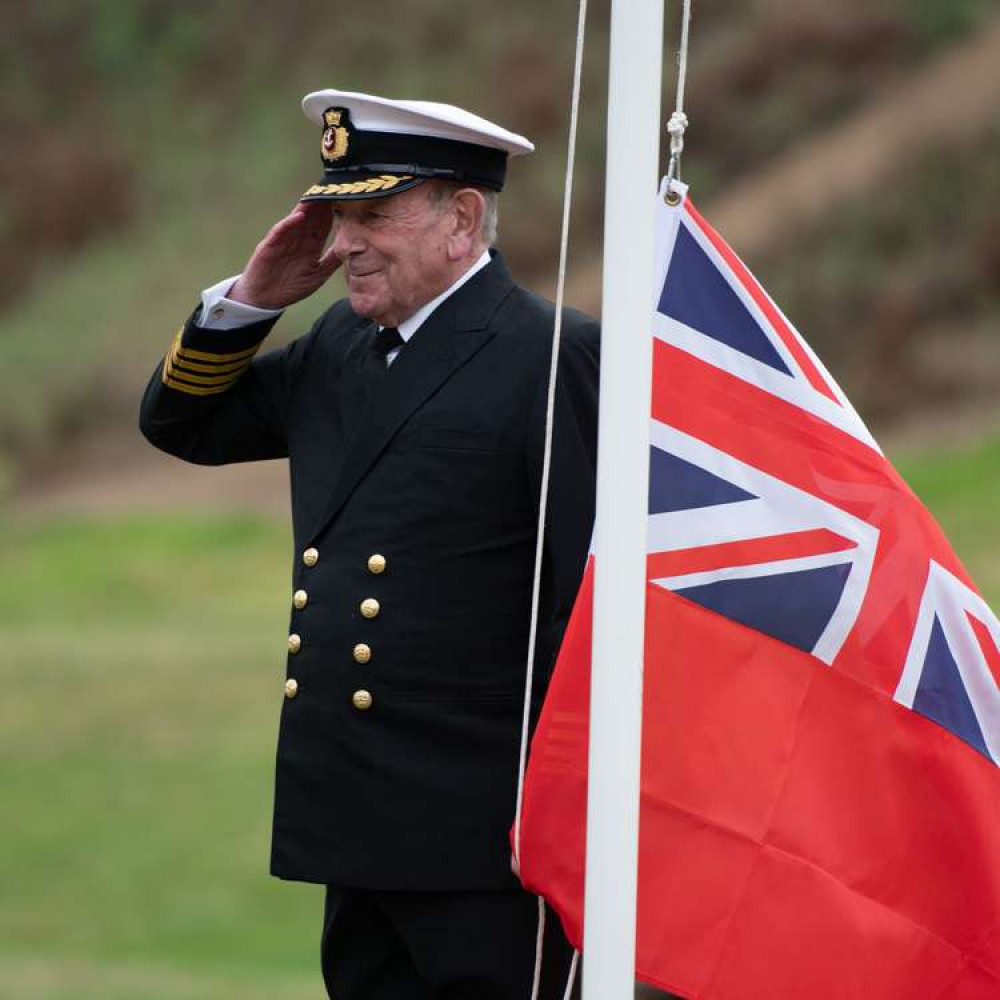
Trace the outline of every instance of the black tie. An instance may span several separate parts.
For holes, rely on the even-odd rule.
[[[387,374],[389,352],[402,345],[403,341],[397,329],[392,327],[385,327],[376,332],[373,338],[369,343],[362,367],[362,382],[365,399],[370,399],[381,385]]]
[[[393,350],[401,346],[404,342],[397,328],[391,327],[383,327],[376,334],[371,346],[371,350],[381,362],[383,370],[388,366],[388,354]]]

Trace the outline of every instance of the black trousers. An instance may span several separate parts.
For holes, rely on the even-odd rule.
[[[486,892],[397,892],[350,890],[327,887],[321,958],[324,979],[329,996],[338,1000],[531,1000],[537,957],[540,965],[539,1000],[563,1000],[570,973],[572,950],[553,911],[546,907],[541,952],[538,956],[539,905],[535,897],[521,890]],[[578,996],[578,985],[571,996]]]

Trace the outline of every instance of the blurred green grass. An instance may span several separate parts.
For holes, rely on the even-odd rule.
[[[1000,613],[1000,527],[996,514],[1000,506],[1000,436],[992,435],[960,447],[930,450],[890,456],[902,476],[935,516],[978,587],[995,612]]]
[[[274,731],[281,690],[288,538],[283,526],[252,520],[163,518],[116,521],[58,520],[0,532],[0,671],[6,691],[0,710],[0,799],[4,803],[0,860],[0,996],[28,1000],[138,998],[318,997],[321,993],[315,969],[322,893],[314,887],[278,883],[267,876]]]
[[[319,998],[322,994],[316,961],[322,892],[315,887],[276,882],[267,876],[273,745],[281,690],[284,629],[288,604],[289,533],[282,523],[249,518],[144,516],[121,519],[65,518],[0,526],[0,674],[5,695],[0,705],[0,799],[3,803],[0,872],[0,997],[21,1000],[243,1000]],[[989,600],[1000,606],[1000,536],[994,516],[1000,488],[1000,436],[961,450],[902,456],[898,466],[939,519]]]

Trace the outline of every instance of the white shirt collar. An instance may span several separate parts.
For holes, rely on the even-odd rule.
[[[490,256],[487,249],[480,257],[463,275],[441,294],[420,308],[412,315],[400,323],[397,328],[404,343],[408,341],[436,308],[484,267],[490,263]]]

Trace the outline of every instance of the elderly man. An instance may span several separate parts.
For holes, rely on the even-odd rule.
[[[141,408],[141,430],[156,447],[202,465],[288,457],[296,549],[276,777],[272,873],[327,885],[322,961],[327,989],[339,1000],[431,998],[529,1000],[536,974],[541,997],[563,997],[571,953],[553,916],[540,928],[540,909],[511,874],[508,832],[514,812],[554,307],[515,285],[492,241],[508,157],[531,151],[528,140],[455,107],[323,90],[305,97],[304,112],[321,127],[324,176],[258,245],[241,275],[208,289],[149,383]],[[536,714],[585,561],[593,513],[599,335],[595,321],[567,310],[559,364],[533,700]],[[349,296],[326,309],[308,334],[281,349],[254,357],[283,308],[316,291],[342,267]]]

